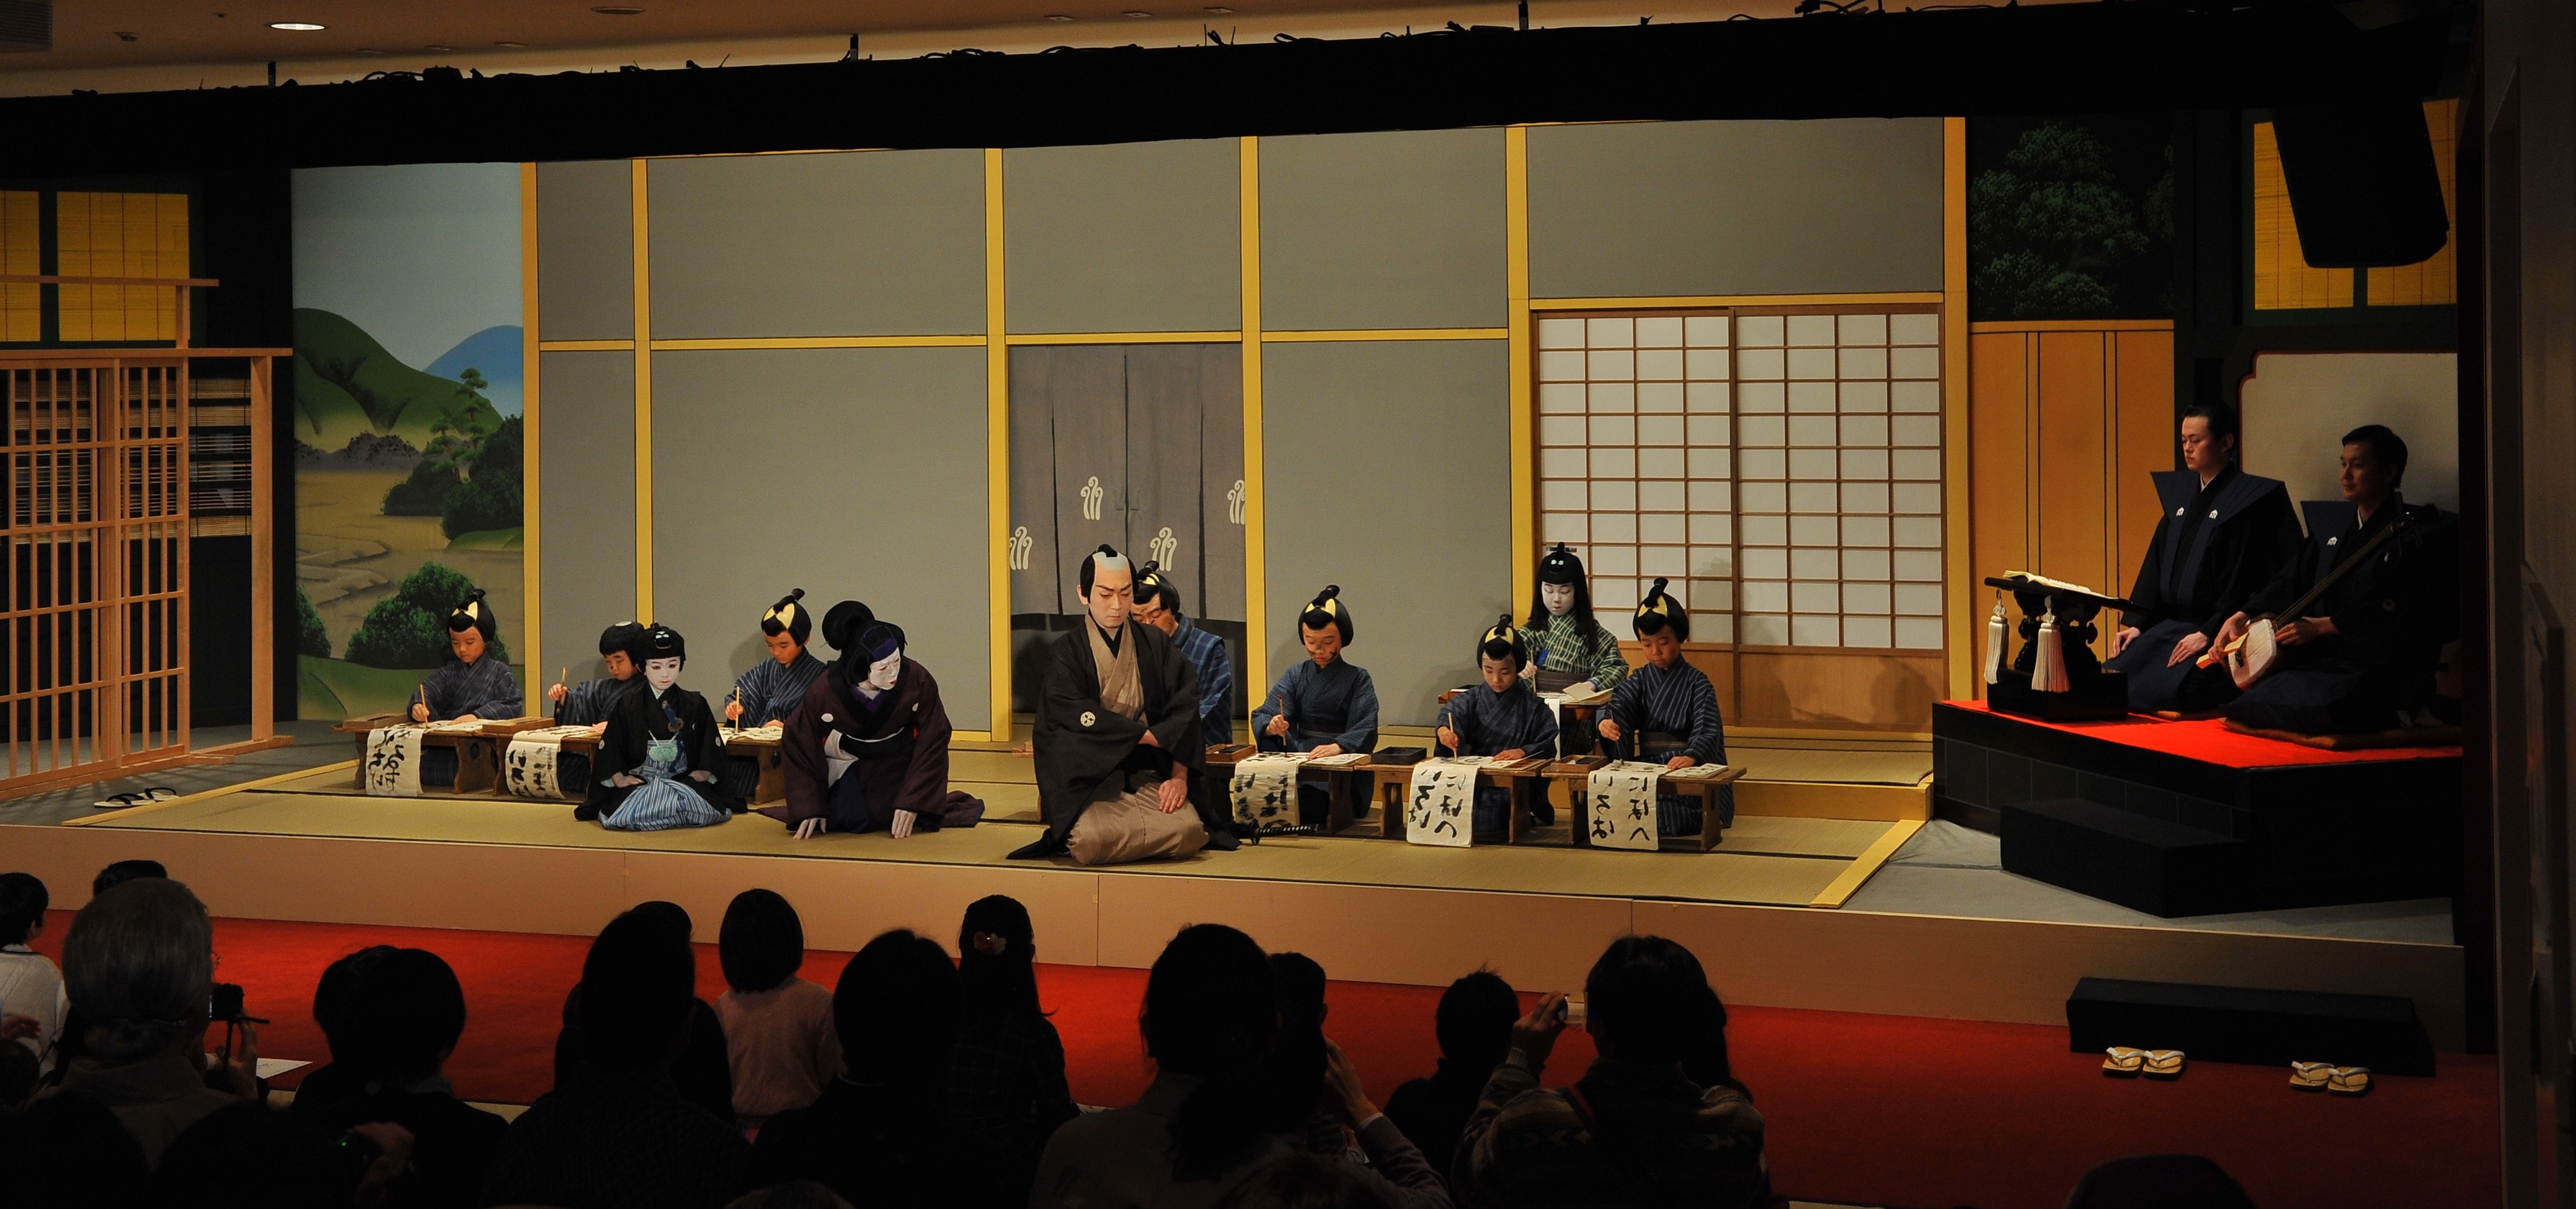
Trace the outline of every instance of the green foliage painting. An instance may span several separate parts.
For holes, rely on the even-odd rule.
[[[2000,119],[1972,125],[1969,212],[1972,316],[1978,320],[2164,317],[2170,315],[2173,174],[2169,141],[2155,121],[2049,119],[2032,122]]]
[[[402,363],[361,327],[330,311],[301,307],[294,311],[296,436],[320,450],[342,449],[352,437],[367,433],[401,435],[416,447],[427,448],[443,425],[449,432],[492,431],[500,417],[473,384],[420,371]]]
[[[300,586],[296,592],[299,627],[297,649],[299,654],[327,658],[331,655],[331,645],[326,626],[314,604]]]
[[[445,618],[456,605],[466,599],[474,587],[464,575],[437,562],[426,563],[401,581],[394,594],[375,603],[349,641],[346,656],[350,662],[378,668],[420,669],[437,667],[450,656]],[[510,656],[497,636],[487,656],[507,662]]]

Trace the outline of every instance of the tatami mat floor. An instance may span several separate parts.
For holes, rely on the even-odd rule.
[[[1718,852],[1631,853],[1575,849],[1556,841],[1447,850],[1362,837],[1280,837],[1239,851],[1129,868],[1129,872],[1528,893],[1676,899],[1805,906],[1849,893],[1895,846],[1914,825],[1873,821],[1740,816]],[[616,832],[574,820],[567,805],[484,797],[371,798],[356,793],[350,768],[328,768],[255,788],[193,798],[96,820],[96,827],[761,855],[939,864],[991,864],[1034,838],[1034,786],[1024,780],[1030,762],[1004,753],[956,752],[951,785],[986,797],[993,823],[898,841],[878,832],[798,841],[767,818],[746,815],[712,828],[644,833]]]

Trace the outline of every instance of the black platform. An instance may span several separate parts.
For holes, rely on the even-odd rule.
[[[2000,834],[2005,870],[2162,917],[2450,896],[2457,892],[2461,762],[2457,756],[2260,767],[2235,767],[1944,703],[1934,706],[1934,793],[1939,816]]]
[[[2098,1053],[2111,1046],[2183,1050],[2190,1060],[2272,1065],[2311,1060],[2371,1068],[2377,1074],[2434,1075],[2435,1054],[2411,1000],[2400,997],[2306,992],[2083,978],[2066,1004],[2071,1051]]]

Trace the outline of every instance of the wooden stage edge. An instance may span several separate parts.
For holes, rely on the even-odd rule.
[[[56,908],[77,909],[96,870],[117,859],[159,859],[223,917],[589,935],[634,902],[666,898],[687,908],[709,943],[733,894],[762,885],[800,902],[809,945],[847,952],[888,927],[909,927],[949,944],[966,904],[987,894],[1009,893],[1030,907],[1043,962],[1145,968],[1182,924],[1215,921],[1242,928],[1270,949],[1306,952],[1339,979],[1440,986],[1486,962],[1520,987],[1576,988],[1606,942],[1630,931],[1671,936],[1698,953],[1729,1003],[2063,1026],[2065,999],[2082,976],[2405,996],[2413,1000],[2439,1050],[2459,1053],[2464,1045],[2463,958],[2456,946],[2139,927],[1995,920],[1619,898],[1349,885],[1156,874],[1149,865],[1089,871],[1045,863],[993,866],[104,828],[0,826],[7,863],[57,887]]]

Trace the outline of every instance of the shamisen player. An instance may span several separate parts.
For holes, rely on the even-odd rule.
[[[1553,753],[1559,727],[1556,715],[1520,679],[1530,657],[1508,613],[1479,637],[1476,652],[1482,681],[1455,696],[1442,709],[1439,742],[1461,756],[1488,756],[1505,761]],[[1503,832],[1507,827],[1511,790],[1498,786],[1479,787],[1474,808],[1474,831],[1479,834]]]
[[[1689,616],[1681,604],[1665,592],[1669,580],[1658,577],[1637,609],[1633,625],[1647,662],[1614,689],[1597,728],[1616,750],[1675,769],[1726,762],[1722,718],[1713,685],[1704,673],[1683,659],[1681,649],[1689,634]],[[1659,796],[1659,827],[1665,836],[1696,834],[1703,828],[1699,802],[1667,791]],[[1721,786],[1717,795],[1721,826],[1730,825],[1734,809],[1733,786]]]
[[[742,729],[753,729],[784,720],[799,708],[808,689],[824,671],[826,665],[806,651],[814,620],[801,603],[805,591],[799,587],[773,605],[761,618],[760,627],[769,657],[739,676],[722,711],[729,724]]]

